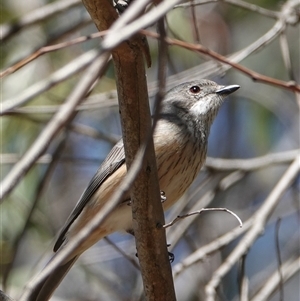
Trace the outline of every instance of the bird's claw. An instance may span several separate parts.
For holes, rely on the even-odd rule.
[[[119,12],[117,13],[122,14],[128,7],[131,1],[132,0],[114,0],[115,4],[114,3],[114,8]]]
[[[160,191],[161,199],[161,203],[164,203],[167,199],[166,195],[165,197],[165,192],[164,191]]]

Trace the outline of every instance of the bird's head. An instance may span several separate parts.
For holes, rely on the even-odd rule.
[[[212,123],[218,111],[226,96],[227,96],[241,87],[237,85],[222,86],[212,81],[203,79],[184,83],[177,86],[169,91],[166,95],[162,103],[160,113],[160,118],[166,120],[170,123],[183,129],[187,128],[192,135],[197,139],[201,136],[201,140],[206,141]]]
[[[172,89],[167,93],[162,105],[161,113],[174,113],[179,115],[179,116],[187,114],[196,119],[214,118],[225,97],[237,90],[240,86],[236,85],[222,86],[212,81],[203,79],[189,82],[181,84]]]

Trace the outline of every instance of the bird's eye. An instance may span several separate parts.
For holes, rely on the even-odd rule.
[[[199,93],[201,89],[200,88],[199,86],[193,86],[189,89],[191,93],[195,94]]]

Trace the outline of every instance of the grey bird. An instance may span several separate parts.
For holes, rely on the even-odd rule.
[[[238,85],[221,86],[212,81],[203,79],[180,84],[168,92],[162,102],[157,124],[153,135],[156,157],[160,190],[165,193],[166,200],[163,204],[164,211],[174,204],[187,190],[199,172],[205,161],[210,128],[225,97],[239,89]],[[126,174],[125,154],[122,139],[113,148],[92,179],[68,218],[59,235],[54,247],[55,257],[66,244],[88,223],[110,198]],[[86,241],[79,246],[67,259],[64,263],[54,270],[43,283],[32,292],[28,300],[33,301],[45,301],[49,299],[68,271],[80,255],[98,241],[113,232],[120,231],[132,232],[132,220],[131,207],[127,205],[130,198],[129,193],[106,219],[102,225],[91,234]]]

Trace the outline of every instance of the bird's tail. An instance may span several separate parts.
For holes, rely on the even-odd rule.
[[[27,300],[30,301],[48,301],[66,274],[78,258],[80,256],[76,256],[67,262],[59,266],[55,269],[53,271],[36,289],[34,289]]]

